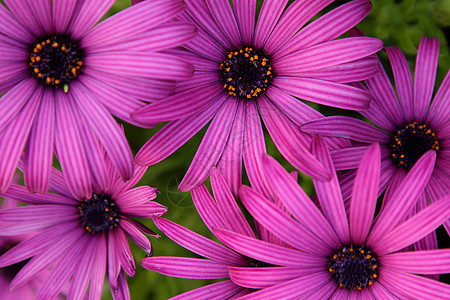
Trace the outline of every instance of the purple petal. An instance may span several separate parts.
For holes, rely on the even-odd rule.
[[[213,228],[228,228],[229,224],[227,224],[225,220],[228,216],[223,216],[219,210],[215,201],[212,197],[204,184],[202,184],[191,191],[192,199],[197,210],[204,223],[211,232]]]
[[[331,250],[327,248],[339,244],[338,237],[334,234],[329,234],[334,232],[325,218],[321,214],[321,218],[316,219],[314,218],[319,212],[316,207],[317,213],[310,215],[307,220],[303,219],[299,219],[297,214],[292,211],[297,220],[302,220],[299,222],[296,221],[271,202],[246,186],[242,186],[240,190],[240,194],[242,202],[253,217],[264,227],[278,237],[293,247],[309,253],[317,252],[323,254],[327,253]],[[279,194],[282,200],[286,200],[287,194]],[[303,215],[310,213],[308,209],[303,208]],[[299,202],[297,194],[292,200]],[[279,182],[272,181],[274,186]],[[310,223],[315,224],[316,227],[312,227]],[[282,186],[285,190],[290,187]],[[289,204],[285,201],[285,203],[289,208]],[[315,205],[311,201],[310,205]],[[325,234],[328,229],[330,231]],[[273,175],[268,173],[266,175]]]
[[[381,283],[379,284],[373,284],[370,288],[370,289],[372,293],[376,300],[377,299],[396,300],[400,299],[391,293],[391,291],[387,289]]]
[[[297,126],[278,110],[270,101],[270,100],[263,96],[258,102],[260,110],[260,112],[269,133],[278,149],[285,158],[296,168],[314,178],[321,180],[330,180],[330,175],[324,167],[307,149],[310,137],[302,133]]]
[[[369,0],[356,0],[345,4],[341,5],[307,25],[302,29],[281,48],[274,53],[273,59],[275,59],[308,47],[332,40],[343,34],[360,22],[369,12],[372,6]]]
[[[5,0],[4,2],[15,18],[19,22],[29,31],[35,36],[41,36],[45,35],[44,27],[43,29],[40,24],[34,16],[33,11],[34,13],[34,8],[30,5],[29,1]],[[27,41],[30,42],[30,40]]]
[[[147,237],[141,233],[138,229],[128,222],[124,220],[123,219],[120,223],[120,227],[124,230],[133,242],[141,248],[148,253],[152,252],[152,247]]]
[[[72,92],[77,102],[79,110],[89,123],[91,128],[105,149],[109,157],[121,176],[125,180],[129,179],[133,173],[133,156],[125,136],[121,128],[111,115],[107,111],[104,107],[97,102],[85,88],[84,86],[80,85],[75,86],[74,82]]]
[[[102,48],[110,44],[120,43],[141,32],[154,28],[158,25],[169,20],[177,15],[186,7],[182,0],[156,0],[154,1],[144,1],[118,13],[97,25],[82,39],[81,46],[88,48]]]
[[[188,63],[181,59],[169,54],[153,52],[146,53],[130,50],[128,51],[121,51],[120,53],[108,52],[93,54],[86,57],[85,60],[86,68],[94,68],[100,71],[108,73],[113,73],[117,76],[134,76],[139,73],[143,77],[158,79],[177,80],[190,78],[193,74],[193,67]],[[113,65],[110,61],[114,61]]]
[[[211,171],[210,178],[212,190],[217,203],[217,207],[223,216],[224,221],[229,224],[226,228],[237,233],[238,233],[252,237],[254,237],[254,234],[251,228],[240,209],[235,199],[227,185],[224,179],[221,175],[216,168],[212,168]]]
[[[386,47],[385,49],[389,57],[390,62],[392,66],[392,70],[394,75],[397,93],[404,116],[406,120],[414,120],[413,86],[411,72],[407,61],[405,57],[399,48],[395,47]]]
[[[251,1],[243,0],[234,0],[232,2],[237,23],[238,23],[244,46],[245,45],[251,45],[253,41],[255,22],[256,4],[256,0],[249,0]]]
[[[232,10],[229,1],[225,0],[216,0],[212,1],[210,0],[206,0],[206,3],[211,14],[216,23],[226,37],[235,48],[239,48],[242,44],[242,39]]]
[[[327,283],[316,291],[304,298],[306,300],[326,299],[331,299],[331,297],[333,293],[337,288],[336,282],[334,281],[328,281]]]
[[[155,188],[147,186],[140,186],[128,190],[115,197],[116,202],[120,210],[120,212],[129,215],[140,218],[151,218],[156,216],[160,216],[167,212],[167,207],[151,200],[155,198],[157,193]]]
[[[277,49],[284,44],[304,25],[321,10],[334,0],[307,0],[305,1],[295,1],[287,8],[271,33],[264,47],[267,53],[272,54]]]
[[[73,203],[76,200],[71,198],[73,198],[73,196],[68,187],[65,180],[63,173],[59,170],[55,168],[51,168],[50,184],[49,185],[50,190],[59,195],[62,196],[72,199]]]
[[[117,228],[108,235],[115,235],[115,240],[116,254],[119,258],[120,266],[129,276],[133,277],[135,273],[135,262],[128,244],[128,240],[124,232],[121,228]]]
[[[124,271],[122,270],[119,274],[118,280],[118,284],[117,288],[113,288],[110,284],[110,288],[113,299],[114,300],[131,299],[129,290],[128,285]]]
[[[21,46],[25,43],[29,43],[33,41],[34,38],[31,32],[26,29],[19,23],[15,14],[10,12],[3,4],[0,8],[0,32],[8,37],[8,40],[13,39],[14,42],[21,41],[17,45]]]
[[[296,97],[306,100],[325,105],[344,109],[355,110],[363,110],[368,109],[371,96],[367,91],[347,85],[328,81],[310,78],[286,77],[278,77],[274,78],[273,85],[287,92]]]
[[[255,299],[302,299],[307,296],[311,293],[316,291],[326,284],[331,279],[329,273],[323,272],[317,272],[317,273],[310,275],[299,277],[252,293],[248,295],[241,298],[242,300]]]
[[[68,205],[77,206],[78,201],[77,201],[71,196],[70,198],[63,195],[58,195],[50,193],[44,194],[40,194],[30,193],[25,187],[16,185],[11,185],[7,191],[1,194],[4,198],[10,198],[23,203],[32,204],[53,204]]]
[[[322,181],[313,179],[314,184],[320,204],[321,209],[332,227],[333,227],[340,240],[344,244],[348,244],[350,240],[349,222],[348,222],[344,204],[338,179],[328,150],[323,139],[319,136],[315,136],[311,146],[312,152],[325,167],[331,176],[331,180],[327,181]]]
[[[82,6],[75,13],[67,31],[71,36],[73,40],[78,40],[85,36],[89,29],[97,23],[100,19],[109,9],[113,4],[115,0],[91,0],[89,1],[83,2]]]
[[[431,250],[407,252],[401,252],[389,254],[380,258],[380,263],[385,268],[393,269],[400,272],[403,272],[419,274],[441,274],[450,273],[450,249],[440,249],[438,250]]]
[[[74,207],[66,205],[31,205],[29,206],[19,207],[15,208],[0,210],[0,221],[7,222],[29,222],[31,223],[40,222],[52,224],[58,223],[64,220],[64,219],[68,219],[68,221],[77,217],[77,209]]]
[[[155,218],[154,221],[158,228],[162,231],[171,239],[183,247],[193,252],[205,257],[222,263],[228,265],[246,265],[246,261],[243,257],[227,248],[213,241],[175,223],[161,218]]]
[[[52,91],[46,89],[39,107],[30,135],[24,160],[25,167],[24,172],[24,180],[26,185],[31,192],[45,193],[48,189],[50,172],[53,160],[54,127],[55,119],[55,108],[54,99]]]
[[[334,168],[337,170],[357,169],[359,165],[364,154],[367,150],[367,146],[360,147],[354,147],[342,149],[335,150],[330,152],[331,157],[334,164]]]
[[[192,290],[171,298],[171,300],[192,299],[229,299],[240,291],[244,289],[234,283],[230,280],[223,281],[211,284]]]
[[[89,295],[90,299],[99,299],[101,295],[103,286],[106,269],[106,263],[107,253],[105,233],[102,233],[99,239],[99,241],[96,245],[96,249],[94,249],[95,253],[93,256],[95,258],[92,263],[91,274],[91,282],[89,290]]]
[[[56,32],[66,32],[67,28],[69,24],[78,2],[69,0],[55,0],[52,7],[53,9],[52,13],[53,17],[53,25]]]
[[[360,120],[345,116],[332,116],[328,117],[310,121],[301,126],[301,130],[310,134],[317,134],[327,136],[339,137],[351,139],[359,142],[370,143],[378,142],[385,144],[390,142],[391,137],[386,133],[372,125]]]
[[[280,18],[288,1],[286,0],[271,0],[263,2],[257,22],[255,30],[255,35],[254,39],[255,47],[259,48],[263,47],[266,41],[273,29],[276,25]]]
[[[28,102],[9,124],[0,133],[0,149],[2,149],[0,164],[0,192],[6,191],[13,176],[21,155],[33,123],[33,121],[39,105],[42,99],[43,89],[41,88],[37,88],[31,97]]]
[[[421,211],[386,234],[380,239],[376,241],[371,240],[367,242],[368,246],[372,246],[372,249],[379,255],[394,252],[412,244],[425,236],[434,230],[450,217],[450,195],[437,201]]]
[[[205,110],[194,115],[186,118],[170,122],[161,129],[154,135],[149,140],[139,151],[135,159],[136,163],[143,165],[153,165],[162,160],[171,154],[187,141],[203,127],[207,124],[210,119],[214,116],[221,105],[227,98],[218,98],[216,102]]]
[[[414,118],[419,122],[423,122],[427,113],[432,96],[434,87],[439,55],[439,38],[429,38],[423,37],[420,43],[417,54],[414,82]]]
[[[450,115],[450,107],[448,104],[448,100],[450,96],[450,70],[449,70],[441,85],[436,94],[434,101],[433,101],[429,110],[426,122],[427,124],[430,123],[431,128],[445,128],[445,123],[449,121]]]
[[[251,237],[239,234],[231,231],[220,229],[214,229],[214,234],[228,246],[239,253],[248,257],[271,264],[275,265],[295,267],[315,267],[320,266],[326,263],[327,258],[319,255],[313,255],[290,248],[281,246]]]
[[[298,76],[298,72],[304,73],[308,71],[326,68],[354,61],[368,56],[380,50],[383,46],[383,42],[375,38],[359,37],[347,38],[325,42],[315,46],[309,47],[306,49],[295,52],[277,60],[273,61],[273,66],[279,76]],[[375,65],[379,65],[377,61]]]
[[[263,158],[264,168],[266,175],[269,179],[274,189],[284,203],[292,213],[296,220],[324,242],[331,247],[339,244],[339,240],[335,232],[332,227],[320,211],[293,178],[291,178],[287,171],[271,157],[267,156]]]
[[[399,188],[395,190],[395,193],[389,203],[384,204],[373,225],[369,236],[367,240],[367,244],[371,244],[379,240],[381,236],[385,235],[390,229],[394,228],[403,221],[416,202],[428,182],[433,170],[436,156],[434,151],[430,150],[419,159],[408,173],[406,177],[402,182]]]
[[[232,281],[241,286],[254,289],[263,289],[296,278],[319,272],[324,268],[319,267],[315,269],[313,268],[284,267],[229,267],[230,277]]]
[[[356,173],[356,175],[350,206],[349,221],[351,238],[353,243],[360,245],[364,244],[366,238],[369,232],[373,220],[377,202],[380,173],[380,149],[378,144],[372,144],[367,150]]]
[[[229,278],[228,270],[226,265],[220,262],[203,259],[182,257],[166,257],[163,256],[159,257],[151,257],[145,258],[140,262],[144,268],[166,275],[179,278],[202,279],[212,279]]]
[[[252,187],[259,192],[269,198],[272,198],[273,193],[270,188],[270,186],[265,176],[263,176],[262,159],[263,154],[266,154],[266,149],[263,131],[257,107],[255,102],[246,103],[245,120],[245,127],[243,151],[243,158],[246,170],[246,172]]]
[[[70,93],[66,95],[63,91],[57,90],[55,100],[56,107],[55,146],[56,153],[59,160],[66,179],[67,184],[72,194],[79,199],[91,199],[91,181],[89,177],[87,157],[82,145],[79,131],[76,125],[73,110],[78,108],[73,107],[75,101]]]
[[[119,274],[121,269],[119,256],[118,251],[119,251],[118,246],[118,242],[115,234],[111,230],[107,236],[107,249],[106,247],[107,255],[107,263],[108,279],[111,289],[117,289],[118,285],[118,280]]]
[[[383,67],[380,62],[380,72],[375,76],[367,80],[366,79],[366,84],[373,96],[373,100],[376,104],[383,112],[386,118],[396,127],[403,126],[404,121],[404,117],[399,103],[396,96],[395,92],[385,71]]]
[[[65,255],[66,259],[61,259],[54,267],[45,282],[44,282],[36,295],[36,299],[54,299],[60,292],[67,283],[74,271],[77,265],[81,267],[79,259],[88,254],[83,251],[85,246],[89,239],[86,237],[80,239],[65,251]],[[69,295],[70,295],[74,289],[79,289],[77,292],[83,295],[86,287],[82,288],[74,279]],[[83,275],[89,278],[87,273]]]
[[[432,299],[437,300],[442,299],[446,299],[450,293],[450,285],[420,276],[400,272],[392,271],[388,269],[383,269],[380,273],[380,279],[382,279],[382,284],[389,290],[396,294],[402,295],[402,298],[423,299]]]
[[[164,99],[164,100],[155,102],[144,107],[131,114],[132,118],[145,124],[150,123],[157,123],[163,121],[169,121],[184,118],[200,111],[205,110],[205,106],[210,105],[211,102],[215,100],[218,94],[224,89],[216,83],[210,85],[195,87],[180,93],[177,93]],[[197,101],[192,101],[194,99]]]
[[[243,144],[245,128],[245,116],[246,106],[243,102],[239,103],[233,125],[231,130],[230,135],[218,165],[220,172],[227,183],[235,198],[237,198],[238,194],[238,190],[242,182],[242,170],[243,148]]]
[[[231,99],[227,100],[216,114],[203,138],[194,158],[179,187],[180,191],[188,191],[202,183],[208,176],[211,167],[217,163],[224,149],[236,114],[238,101]]]

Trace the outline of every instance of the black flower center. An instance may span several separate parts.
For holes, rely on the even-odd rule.
[[[32,44],[29,59],[29,64],[31,72],[36,79],[47,86],[62,87],[67,92],[69,82],[79,75],[83,68],[83,52],[76,43],[66,36],[57,36],[47,37]]]
[[[79,207],[80,217],[82,226],[90,233],[99,233],[110,230],[118,226],[119,222],[119,212],[118,208],[115,203],[111,200],[109,196],[104,194],[93,194],[93,198],[83,201]]]
[[[345,246],[339,250],[330,258],[329,267],[329,271],[340,287],[351,290],[356,289],[360,290],[365,287],[373,284],[373,283],[378,276],[378,270],[379,264],[371,250],[363,246],[359,247]]]
[[[414,122],[406,125],[405,127],[398,130],[392,141],[392,146],[391,155],[394,161],[399,167],[403,167],[408,170],[411,169],[415,162],[426,152],[431,149],[438,151],[439,149],[439,143],[434,132],[424,124],[420,125],[416,122]]]
[[[269,86],[273,78],[272,68],[266,55],[263,51],[256,50],[250,47],[242,47],[242,48],[229,52],[226,59],[220,64],[221,76],[224,83],[224,88],[228,91],[229,95],[241,98],[248,99],[256,98],[263,94]]]
[[[275,265],[265,262],[256,259],[250,258],[252,257],[247,257],[248,262],[249,260],[250,266],[251,267],[272,267]]]

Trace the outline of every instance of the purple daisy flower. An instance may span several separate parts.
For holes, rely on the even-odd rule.
[[[162,218],[154,218],[154,222],[163,233],[178,244],[195,253],[207,259],[180,257],[149,257],[140,261],[143,267],[169,276],[196,279],[228,279],[223,281],[205,286],[182,294],[171,299],[233,299],[251,292],[251,290],[242,287],[229,280],[228,267],[256,267],[267,266],[271,264],[280,264],[280,261],[275,258],[268,262],[263,262],[253,259],[234,251],[229,248],[189,230],[183,226]],[[192,190],[192,199],[201,217],[206,225],[211,231],[215,228],[225,228],[250,238],[255,238],[253,231],[240,210],[227,184],[219,172],[214,167],[211,172],[211,184],[215,200],[210,194],[204,184]],[[283,247],[285,243],[267,231],[259,232],[260,238]]]
[[[240,286],[261,290],[245,296],[241,299],[446,299],[450,293],[450,285],[415,274],[438,274],[450,272],[450,248],[428,251],[401,251],[406,247],[434,230],[450,217],[450,195],[445,196],[406,221],[404,219],[419,197],[432,173],[435,157],[434,151],[430,151],[420,159],[405,178],[399,190],[395,193],[385,196],[381,210],[374,220],[377,202],[380,173],[380,149],[378,144],[372,144],[364,155],[356,175],[348,216],[344,203],[336,174],[329,182],[314,180],[321,211],[300,187],[274,159],[266,156],[263,161],[267,177],[272,187],[292,214],[292,218],[259,193],[244,185],[240,190],[241,199],[252,216],[269,231],[289,245],[289,247],[281,247],[228,230],[216,229],[214,233],[224,244],[241,253],[255,259],[268,262],[275,257],[281,261],[278,268],[229,267],[230,278]],[[327,147],[321,138],[315,138],[311,150],[333,175],[334,169]],[[303,262],[312,262],[308,267]],[[302,269],[303,274],[297,274]],[[294,258],[299,262],[293,263]]]
[[[378,62],[371,55],[382,48],[382,42],[376,38],[356,37],[334,40],[361,21],[371,9],[370,0],[355,0],[339,7],[308,24],[309,20],[333,1],[295,1],[286,7],[288,1],[264,1],[259,16],[255,22],[256,0],[234,0],[232,9],[228,0],[190,0],[185,14],[181,15],[180,20],[196,23],[198,31],[196,38],[186,44],[177,53],[194,65],[195,73],[192,79],[179,82],[174,95],[138,110],[132,117],[141,123],[169,122],[143,146],[136,157],[136,163],[144,165],[152,165],[166,158],[187,141],[210,121],[211,123],[187,172],[179,187],[182,192],[196,187],[206,179],[212,166],[217,165],[235,196],[241,183],[243,159],[252,186],[265,192],[264,183],[260,176],[262,154],[266,152],[260,114],[277,148],[290,163],[303,172],[317,178],[328,179],[330,175],[309,151],[311,137],[298,131],[298,126],[309,120],[322,117],[320,113],[296,98],[336,107],[355,110],[366,109],[371,97],[369,92],[342,83],[363,80],[376,74],[379,69]],[[339,148],[349,144],[340,139],[328,139],[331,148]]]
[[[10,288],[14,290],[25,284],[49,265],[54,265],[53,269],[36,295],[36,299],[53,299],[71,277],[71,284],[68,294],[68,299],[79,299],[84,295],[89,284],[89,299],[100,299],[106,271],[111,291],[114,299],[129,299],[130,295],[125,275],[133,276],[135,272],[135,263],[129,247],[127,236],[148,253],[152,253],[152,245],[144,234],[157,235],[133,218],[150,218],[164,214],[167,208],[151,200],[156,197],[157,189],[147,186],[133,187],[143,175],[146,169],[135,165],[134,175],[126,183],[121,179],[109,161],[104,163],[100,160],[98,164],[105,172],[97,172],[97,178],[103,185],[99,185],[94,189],[94,193],[89,199],[81,199],[72,195],[60,171],[52,169],[49,189],[55,193],[37,194],[30,193],[24,186],[13,185],[1,196],[15,199],[30,205],[0,211],[1,236],[15,236],[20,234],[37,233],[20,243],[0,257],[0,267],[9,266],[30,259],[17,274],[11,282]]]
[[[359,160],[370,143],[379,142],[381,149],[381,174],[379,190],[380,195],[387,185],[391,191],[395,191],[402,183],[403,179],[417,160],[428,150],[435,150],[437,157],[434,170],[423,194],[417,204],[417,211],[427,206],[430,201],[434,201],[450,193],[450,136],[450,73],[449,71],[432,101],[439,53],[439,39],[423,37],[418,49],[415,72],[414,83],[406,60],[402,52],[396,47],[389,47],[385,48],[390,60],[394,76],[397,95],[384,69],[374,77],[366,81],[368,88],[374,97],[369,109],[359,112],[377,126],[372,125],[360,120],[342,116],[329,117],[312,121],[300,128],[305,132],[327,136],[348,138],[354,142],[354,147],[331,152],[335,168],[339,170],[343,170],[356,168]],[[356,172],[353,170],[344,174],[342,181],[343,191],[347,190],[346,198],[350,197],[349,190]],[[423,247],[433,247],[436,243],[435,238],[430,239]],[[450,220],[443,223],[450,234]]]
[[[123,179],[129,179],[133,173],[133,156],[123,131],[112,115],[137,125],[142,125],[131,119],[130,113],[152,100],[167,96],[175,88],[172,80],[192,77],[192,67],[181,59],[164,51],[195,36],[195,27],[189,24],[177,22],[167,22],[182,11],[185,6],[182,0],[164,0],[148,1],[125,10],[96,25],[115,0],[63,0],[59,1],[43,0],[6,0],[0,7],[0,94],[5,93],[0,100],[0,191],[6,191],[25,146],[24,171],[25,182],[30,191],[43,193],[47,190],[54,151],[62,166],[69,188],[81,198],[90,196],[90,185],[93,175],[89,167],[97,149],[88,142],[97,137]]]

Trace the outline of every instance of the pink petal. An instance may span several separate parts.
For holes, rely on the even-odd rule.
[[[245,117],[246,105],[242,101],[238,106],[236,114],[229,138],[219,162],[218,167],[219,170],[236,199],[238,195],[238,190],[242,182],[242,165],[245,125]]]
[[[191,191],[192,199],[197,210],[204,223],[211,232],[213,228],[228,228],[229,224],[224,220],[229,216],[224,216],[218,209],[217,205],[215,201],[212,197],[204,184],[202,184]]]
[[[330,152],[331,157],[334,164],[334,168],[337,170],[341,170],[356,169],[358,168],[362,158],[364,154],[367,150],[367,146],[360,147],[354,147],[342,149],[335,150]]]
[[[313,255],[291,248],[281,246],[251,237],[226,230],[220,229],[213,230],[214,234],[228,246],[239,253],[248,257],[271,264],[276,265],[294,267],[315,267],[323,265],[327,261],[326,257],[319,255]],[[240,264],[242,266],[248,264]]]
[[[24,174],[24,178],[25,184],[31,192],[45,193],[48,189],[49,183],[50,172],[53,160],[54,133],[55,113],[55,108],[54,99],[52,91],[46,89],[39,107],[30,135],[24,160],[25,167]]]
[[[225,222],[228,224],[227,228],[235,232],[252,237],[254,237],[254,234],[251,228],[240,209],[235,199],[227,185],[224,179],[221,175],[216,168],[212,168],[211,171],[210,178],[212,190],[217,203],[217,208],[221,213]]]
[[[52,13],[53,17],[53,25],[56,32],[66,32],[68,26],[71,20],[76,7],[78,2],[69,0],[55,0],[52,7],[53,9]]]
[[[203,182],[208,177],[210,169],[212,166],[216,165],[225,147],[236,114],[238,101],[229,98],[219,110],[210,125],[205,135],[187,172],[179,186],[180,191],[188,191],[194,188]]]
[[[296,97],[309,101],[325,105],[344,109],[355,110],[363,110],[368,109],[371,96],[367,91],[347,85],[328,81],[310,78],[286,77],[279,76],[273,79],[273,85],[287,92]]]
[[[90,299],[99,299],[101,295],[102,291],[103,284],[105,279],[106,265],[107,254],[106,241],[105,235],[103,232],[100,237],[99,241],[95,250],[95,258],[93,261],[91,272],[91,283],[89,291],[89,295]]]
[[[423,37],[420,43],[417,54],[414,82],[414,118],[419,122],[423,122],[424,120],[430,104],[433,92],[435,81],[439,55],[439,38],[429,38]]]
[[[147,237],[141,233],[138,229],[128,222],[122,219],[119,226],[123,229],[133,242],[141,248],[148,253],[152,253],[152,247]]]
[[[8,37],[8,41],[10,39],[19,40],[21,47],[25,43],[29,43],[33,41],[34,38],[31,32],[30,32],[23,26],[20,23],[17,19],[17,15],[15,13],[11,13],[3,4],[0,8],[0,32]]]
[[[186,118],[170,122],[161,129],[154,135],[149,140],[138,152],[135,159],[136,163],[143,165],[153,165],[162,160],[171,154],[192,137],[196,133],[210,121],[227,97],[217,99],[216,103],[207,108],[206,110],[193,115]]]
[[[238,24],[244,45],[251,45],[253,41],[253,37],[255,24],[256,0],[246,1],[248,0],[233,0],[232,4],[233,4],[234,13]]]
[[[242,44],[242,39],[238,28],[237,23],[230,5],[229,1],[225,0],[216,0],[212,1],[210,0],[206,0],[206,4],[207,4],[213,18],[218,26],[221,30],[225,36],[235,48],[239,48]]]
[[[392,70],[394,75],[397,93],[404,116],[406,120],[411,120],[414,118],[413,87],[411,72],[407,61],[405,57],[399,48],[395,47],[386,47],[385,49],[389,57],[390,62],[392,66]]]
[[[279,20],[283,12],[288,1],[286,0],[271,0],[267,1],[263,1],[256,25],[255,31],[254,42],[256,48],[262,48],[266,42],[267,39]]]
[[[350,206],[349,221],[351,238],[353,243],[360,245],[364,244],[366,238],[369,232],[373,220],[377,202],[380,173],[380,149],[378,144],[372,144],[367,150],[356,173],[356,175]]]
[[[407,252],[399,252],[386,255],[379,259],[384,268],[393,269],[400,272],[403,272],[419,274],[441,274],[450,273],[450,249],[440,249],[438,250],[431,250]]]
[[[292,121],[291,121],[276,108],[270,101],[270,100],[263,96],[258,102],[260,110],[260,112],[269,133],[278,149],[285,158],[296,168],[314,178],[321,180],[330,180],[330,175],[324,167],[307,149],[309,142],[309,136],[305,136]]]
[[[435,98],[430,107],[427,118],[426,123],[430,123],[431,128],[440,128],[444,127],[445,128],[444,124],[449,121],[450,115],[450,107],[448,104],[448,100],[450,96],[450,70],[449,70],[436,94]]]
[[[230,280],[223,281],[211,284],[192,290],[171,298],[172,300],[189,299],[229,299],[240,291],[244,289],[234,283]]]
[[[247,261],[242,256],[215,242],[175,223],[161,218],[155,218],[154,221],[158,228],[162,231],[171,239],[183,247],[197,254],[222,263],[228,265],[246,265]]]

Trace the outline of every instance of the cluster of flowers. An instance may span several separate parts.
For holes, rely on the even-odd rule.
[[[395,80],[395,90],[375,53],[384,48],[381,40],[365,36],[354,27],[371,11],[371,0],[354,0],[309,21],[334,0],[310,1],[265,0],[257,17],[255,0],[213,0],[163,0],[131,1],[134,5],[95,25],[115,0],[5,0],[0,6],[0,102],[0,195],[4,198],[0,215],[0,284],[1,299],[51,299],[65,295],[69,299],[100,299],[106,273],[114,299],[130,299],[126,275],[133,276],[136,268],[127,237],[150,255],[141,262],[145,268],[178,278],[225,279],[175,297],[193,299],[450,299],[450,285],[439,281],[439,274],[450,273],[450,249],[438,249],[435,230],[443,224],[450,233],[450,72],[433,97],[440,42],[435,38],[423,38],[418,49],[414,81],[403,53],[396,47],[386,48]],[[201,218],[222,245],[161,217],[168,208],[154,201],[159,190],[149,186],[134,187],[149,166],[162,161],[211,122],[179,189],[190,192]],[[172,240],[204,258],[152,257],[152,245],[146,235],[159,236],[134,218],[152,218],[159,229]],[[317,195],[310,199],[298,184],[296,173],[289,174],[276,160],[267,155],[261,118],[279,152],[293,167],[312,177]],[[167,122],[133,157],[122,127],[114,117],[144,128]],[[372,123],[344,116],[325,117],[299,99],[358,112]],[[255,222],[256,234],[236,202],[239,198]],[[23,172],[24,187],[13,178],[17,168]],[[251,187],[242,185],[243,162]],[[213,198],[203,183],[210,176]],[[53,167],[53,154],[58,159],[61,171]],[[348,37],[336,39],[349,31]]]

